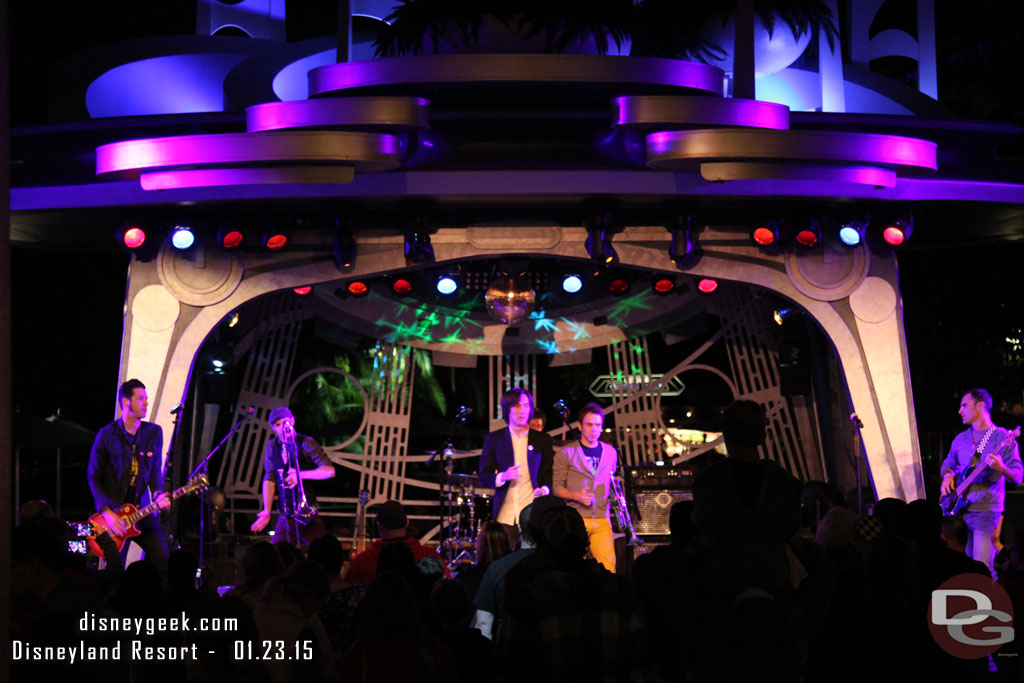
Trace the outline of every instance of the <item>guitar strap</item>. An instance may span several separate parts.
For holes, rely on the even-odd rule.
[[[971,462],[972,466],[975,462],[979,462],[984,453],[984,449],[997,427],[992,426],[985,434],[981,441],[977,446],[976,450]]]

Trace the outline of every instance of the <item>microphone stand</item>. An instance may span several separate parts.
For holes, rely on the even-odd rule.
[[[851,422],[852,420],[855,426],[854,441],[854,445],[856,457],[857,489],[857,508],[859,516],[863,516],[863,494],[862,471],[862,463],[863,455],[861,447],[861,442],[860,431],[864,426],[863,422],[855,412],[850,415]]]
[[[200,491],[201,498],[198,560],[199,564],[199,572],[201,579],[200,588],[205,581],[205,558],[204,547],[206,536],[206,515],[209,510],[209,503],[208,486]],[[239,421],[235,423],[229,431],[202,461],[198,463],[188,477],[188,481],[207,469],[207,464],[213,456],[223,445],[256,411],[250,407]]]
[[[180,412],[183,408],[183,404],[179,403],[171,412],[173,419],[172,427],[167,446],[166,457],[166,464],[164,488],[163,492],[167,494],[167,484],[170,479],[172,491],[174,487],[173,476],[173,457],[174,445],[178,429]],[[161,524],[165,539],[169,537],[173,514],[168,510],[168,514],[161,517]]]

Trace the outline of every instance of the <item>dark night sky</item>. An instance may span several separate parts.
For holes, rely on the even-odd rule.
[[[117,252],[60,252],[15,246],[12,254],[13,302],[14,405],[23,411],[44,416],[61,409],[63,415],[94,429],[111,418],[119,355],[127,256]],[[921,428],[956,429],[955,403],[958,392],[970,384],[1007,385],[1006,368],[995,363],[998,352],[989,343],[1004,330],[1021,324],[1019,265],[1024,254],[1021,242],[959,249],[910,249],[900,256],[909,349]],[[12,81],[12,114],[15,125],[41,122],[45,116],[45,90],[40,75],[80,48],[135,35],[188,34],[194,29],[195,8],[190,0],[139,3],[133,0],[112,2],[60,4],[60,17],[53,18],[53,4],[24,2],[11,3]],[[942,100],[960,116],[1024,122],[1020,88],[1006,86],[1007,64],[1022,65],[1024,4],[1011,0],[973,2],[967,14],[962,3],[939,0],[937,14]],[[290,35],[309,37],[309,29],[290,26]],[[306,14],[329,14],[332,2]],[[1019,364],[1015,400],[1020,400]]]

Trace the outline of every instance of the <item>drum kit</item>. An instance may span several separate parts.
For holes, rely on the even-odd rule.
[[[476,542],[480,529],[491,517],[493,489],[481,487],[479,477],[475,474],[444,472],[442,476],[442,505],[446,507],[448,524],[442,545],[450,568],[467,560],[472,561],[474,557]]]

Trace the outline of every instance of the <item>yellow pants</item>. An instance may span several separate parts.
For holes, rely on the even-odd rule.
[[[614,546],[614,539],[609,518],[584,518],[585,527],[588,533],[591,553],[595,559],[609,571],[615,574],[616,568],[616,560]]]

